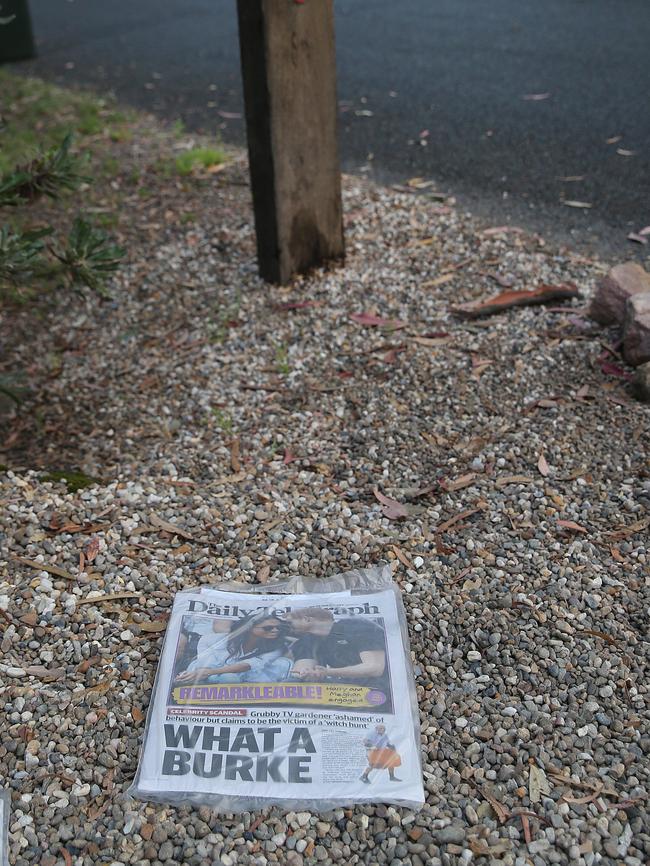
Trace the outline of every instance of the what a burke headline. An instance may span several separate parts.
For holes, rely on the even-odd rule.
[[[311,773],[311,763],[317,752],[309,727],[293,727],[287,744],[286,740],[288,731],[279,726],[241,726],[236,728],[227,726],[172,724],[166,722],[164,726],[165,750],[163,754],[161,775],[165,778],[192,775],[203,778],[223,778],[230,781],[264,782],[310,784],[313,780]],[[280,749],[278,738],[285,740]]]

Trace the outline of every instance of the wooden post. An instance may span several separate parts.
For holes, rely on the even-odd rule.
[[[333,0],[306,0],[299,4],[292,0],[238,0],[240,47],[245,101],[249,157],[256,227],[259,273],[270,282],[286,283],[293,275],[344,256],[340,171],[338,155]]]

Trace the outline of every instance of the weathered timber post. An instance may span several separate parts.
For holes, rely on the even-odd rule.
[[[294,274],[344,256],[340,172],[338,152],[333,0],[311,0],[298,4],[293,0],[238,0],[239,31],[250,167],[256,227],[259,273],[270,282],[286,283]]]

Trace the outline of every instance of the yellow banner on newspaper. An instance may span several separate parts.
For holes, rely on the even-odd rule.
[[[364,686],[341,684],[307,683],[285,683],[279,682],[256,684],[198,684],[178,686],[173,689],[172,696],[175,704],[209,706],[223,705],[280,704],[340,707],[344,708],[379,707],[387,701],[387,697],[382,691]]]

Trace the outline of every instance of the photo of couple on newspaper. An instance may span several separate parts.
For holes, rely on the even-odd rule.
[[[390,711],[390,680],[385,630],[381,618],[369,618],[358,616],[336,616],[331,609],[323,607],[304,607],[290,610],[280,614],[270,609],[248,613],[238,619],[189,615],[184,615],[175,660],[173,681],[176,688],[189,685],[287,683],[334,684],[365,687],[369,696],[368,707],[380,705],[383,712]]]

